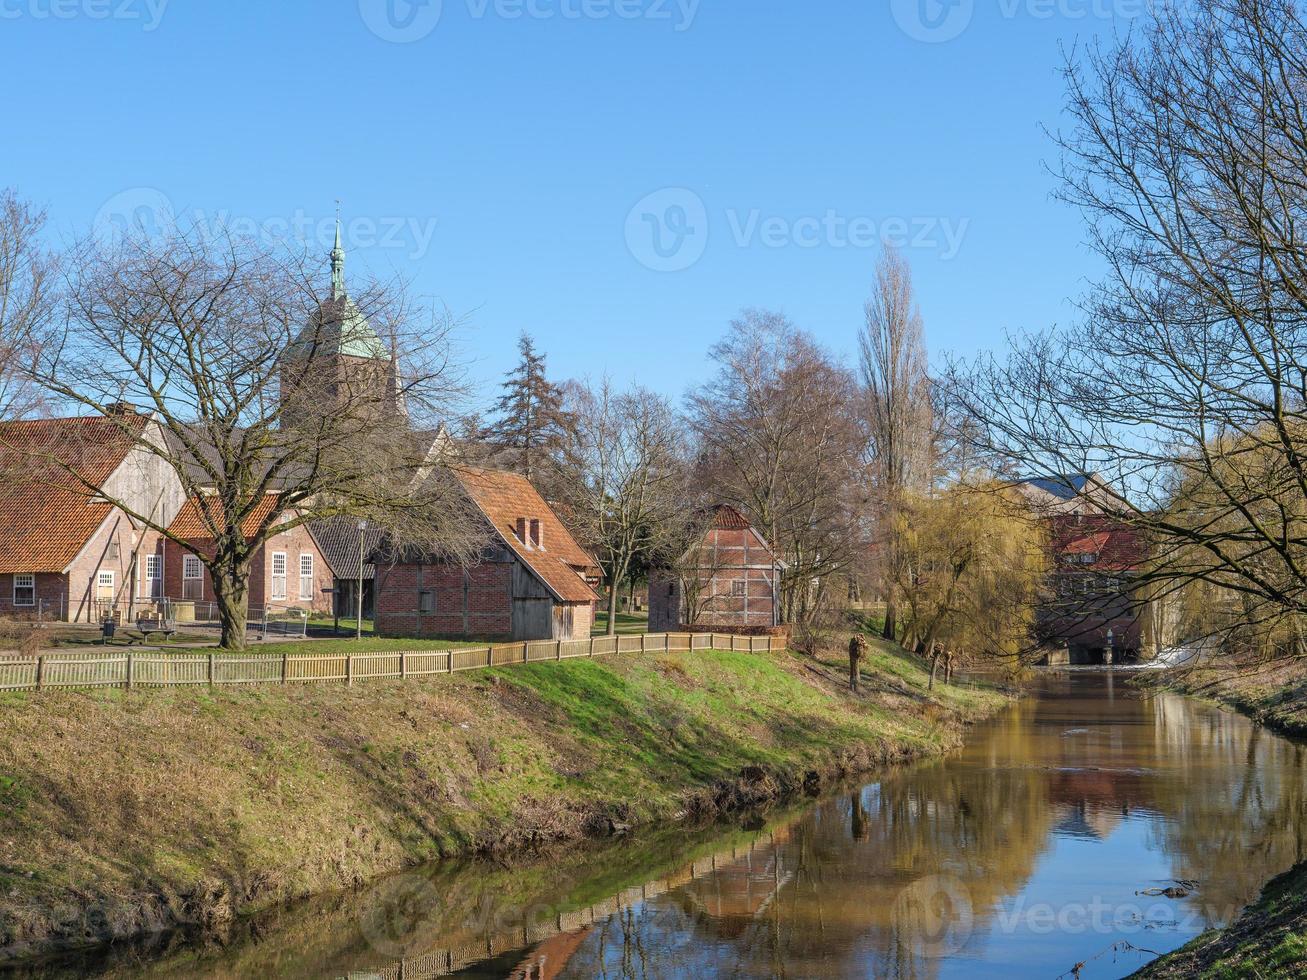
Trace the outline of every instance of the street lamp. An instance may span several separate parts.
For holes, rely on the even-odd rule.
[[[360,538],[356,604],[356,639],[361,640],[362,634],[362,623],[364,566],[364,534],[368,525],[367,520],[359,520],[358,527]]]

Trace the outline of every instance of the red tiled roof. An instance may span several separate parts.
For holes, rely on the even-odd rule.
[[[1054,554],[1071,561],[1086,555],[1096,556],[1090,567],[1102,571],[1129,571],[1137,569],[1146,559],[1146,548],[1139,532],[1134,528],[1102,515],[1083,515],[1078,518],[1074,516],[1058,517],[1051,522],[1051,546]]]
[[[724,503],[713,507],[713,517],[712,526],[717,529],[728,530],[738,530],[749,529],[752,525],[734,508]]]
[[[588,602],[599,597],[580,575],[587,569],[597,569],[597,561],[582,549],[531,483],[519,474],[460,465],[451,467],[451,472],[507,545],[541,580],[561,600],[567,602]],[[517,518],[540,519],[545,549],[529,549],[516,535]]]
[[[0,422],[0,573],[27,572],[63,572],[113,509],[86,487],[100,487],[120,465],[150,419],[146,416],[130,413],[121,417],[84,417]]]
[[[192,497],[183,506],[169,527],[169,532],[178,537],[189,540],[201,540],[213,537],[204,521],[200,508],[204,505],[211,509],[207,512],[216,519],[220,512],[220,505],[216,498],[210,498],[203,505],[199,499]],[[243,534],[248,538],[254,535],[265,518],[278,505],[279,495],[270,493],[264,495],[242,522],[241,526]]]

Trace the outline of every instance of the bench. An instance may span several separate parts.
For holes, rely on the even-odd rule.
[[[168,618],[146,616],[142,615],[137,618],[136,626],[141,635],[142,641],[147,640],[151,633],[160,633],[164,635],[165,641],[169,640],[177,632],[176,621]]]

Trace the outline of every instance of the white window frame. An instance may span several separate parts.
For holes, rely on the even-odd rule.
[[[310,553],[300,553],[299,558],[299,570],[300,574],[299,593],[299,599],[311,602],[314,596],[315,577],[314,572],[314,556]]]
[[[17,607],[27,608],[36,606],[36,580],[35,573],[15,573],[12,577],[12,606]],[[18,595],[20,588],[32,592],[30,601],[20,601]],[[20,579],[28,580],[26,585],[20,585]]]
[[[270,558],[270,599],[284,601],[287,597],[287,552],[272,552]],[[278,564],[280,564],[281,571],[278,575]]]
[[[183,558],[183,579],[192,580],[202,579],[203,575],[203,566],[199,557],[192,554],[186,554]]]
[[[107,601],[112,602],[116,597],[116,578],[113,570],[102,569],[97,571],[95,582],[95,599],[102,602]],[[105,586],[109,589],[110,595],[107,600],[101,598],[100,593]]]
[[[157,598],[161,593],[161,589],[156,592],[156,583],[162,583],[162,556],[157,553],[148,553],[141,556],[141,571],[138,582],[138,593],[141,598]],[[155,574],[150,574],[152,569]]]

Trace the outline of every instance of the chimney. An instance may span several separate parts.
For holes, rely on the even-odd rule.
[[[543,539],[543,532],[542,521],[539,519],[531,519],[530,524],[530,530],[533,546],[540,550],[545,550]]]
[[[106,407],[107,415],[124,417],[136,413],[135,407],[131,404],[125,401],[116,401],[109,403]]]
[[[524,517],[519,517],[516,521],[516,534],[520,541],[524,544],[527,549],[531,549],[532,545],[528,529],[528,519]]]

